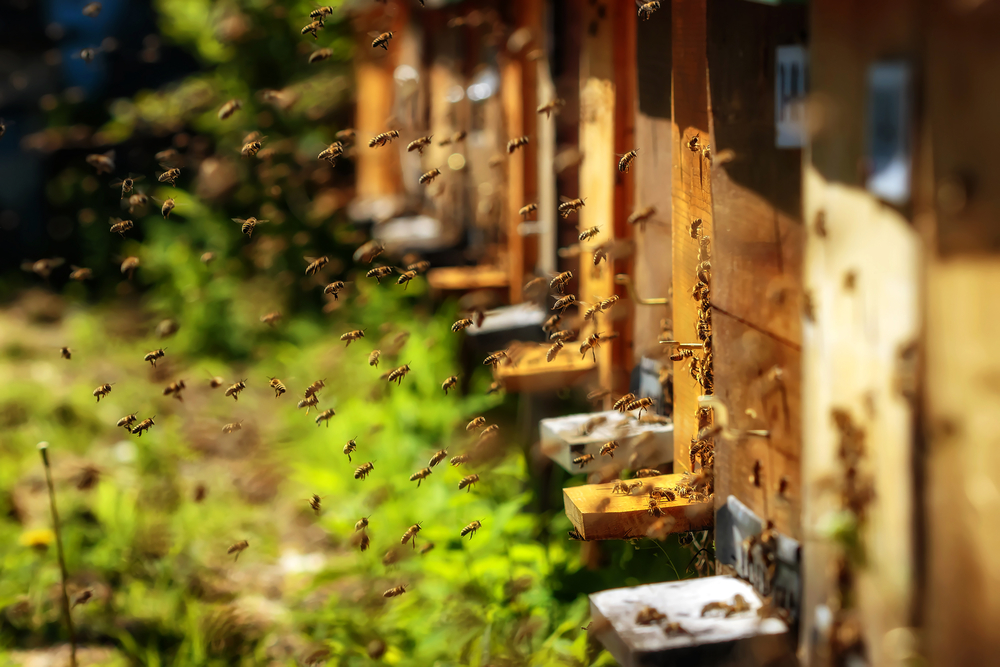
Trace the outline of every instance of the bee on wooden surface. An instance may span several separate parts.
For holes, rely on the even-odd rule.
[[[431,474],[432,474],[432,469],[428,467],[422,469],[410,476],[409,481],[417,481],[418,488],[423,480]]]
[[[630,482],[618,479],[612,489],[612,494],[630,495],[632,491],[642,486],[642,482]]]
[[[565,287],[573,277],[572,271],[565,271],[555,276],[549,281],[549,289],[558,289],[560,293],[564,293]]]
[[[402,536],[400,541],[401,545],[404,545],[412,540],[412,547],[416,549],[416,535],[421,529],[421,523],[416,523],[409,527]]]
[[[461,319],[452,324],[451,330],[456,333],[469,327],[473,325],[473,319]]]
[[[613,405],[613,409],[623,414],[626,410],[626,406],[637,398],[634,393],[626,393],[617,400]]]
[[[645,607],[637,613],[635,620],[635,625],[651,625],[657,623],[662,620],[667,618],[667,616],[656,609],[651,607]]]
[[[440,169],[436,168],[426,172],[419,177],[418,183],[424,185],[429,184],[435,180],[441,173]]]
[[[227,397],[233,396],[234,401],[238,401],[238,396],[240,392],[246,389],[246,380],[244,379],[228,387],[224,395]]]
[[[506,350],[500,350],[489,355],[484,359],[483,364],[495,368],[500,365],[502,361],[510,359]]]
[[[407,146],[407,152],[412,152],[415,150],[422,155],[423,149],[431,144],[433,135],[421,137],[411,142]]]
[[[155,425],[154,418],[155,420],[155,414],[154,417],[147,418],[138,423],[131,428],[130,432],[140,437],[144,431],[148,431],[151,427]]]
[[[156,367],[156,361],[164,357],[165,355],[165,349],[158,349],[147,353],[144,357],[144,361],[147,361],[151,363],[152,367]]]
[[[639,416],[641,417],[643,411],[645,411],[655,404],[655,400],[651,398],[646,397],[633,401],[626,406],[626,412],[630,412],[634,410],[639,410]]]
[[[386,590],[383,594],[384,598],[389,598],[399,596],[406,592],[406,584],[400,585],[390,589]]]
[[[482,527],[481,521],[477,520],[470,523],[461,530],[460,536],[463,537],[470,534],[470,541],[473,535]]]
[[[325,387],[325,380],[317,380],[308,386],[304,391],[303,396],[307,398],[311,397]]]
[[[372,472],[374,467],[372,462],[367,462],[356,468],[354,474],[354,478],[363,480]]]
[[[343,449],[343,453],[347,456],[350,462],[352,461],[351,454],[355,452],[357,448],[356,438],[350,440],[345,445]]]
[[[121,199],[123,199],[132,192],[135,182],[142,180],[145,178],[141,175],[129,174],[129,176],[123,179],[115,179],[108,185],[111,187],[121,187]]]
[[[222,432],[225,434],[231,434],[237,431],[242,430],[242,421],[238,422],[226,424],[222,427]]]
[[[585,230],[580,233],[578,238],[580,242],[584,242],[594,238],[600,233],[600,226],[595,226]]]
[[[310,12],[309,18],[315,20],[321,20],[328,16],[332,15],[334,12],[334,8],[331,6],[321,6]]]
[[[486,424],[486,418],[483,416],[479,416],[472,420],[467,424],[466,429],[468,431],[478,428]]]
[[[115,168],[115,150],[110,150],[102,154],[90,154],[86,156],[85,160],[87,164],[95,169],[97,174],[108,173],[112,173]]]
[[[580,456],[573,459],[573,464],[578,465],[581,469],[594,460],[595,458],[593,454],[586,454],[581,456]]]
[[[462,454],[451,458],[449,462],[451,466],[456,467],[468,462],[470,458],[468,454]]]
[[[676,500],[676,494],[672,490],[661,487],[654,487],[649,491],[650,498],[654,498],[658,500],[668,502]]]
[[[132,426],[137,420],[137,413],[133,413],[122,418],[117,422],[116,426],[124,428],[130,431]]]
[[[564,201],[558,205],[558,211],[561,217],[567,218],[574,212],[585,206],[585,198],[578,198],[575,199]]]
[[[648,514],[657,518],[662,516],[662,511],[659,505],[659,502],[656,498],[650,497],[647,504],[647,510]]]
[[[685,359],[693,357],[693,351],[689,349],[677,348],[670,354],[669,358],[673,361],[681,361]]]
[[[319,515],[321,511],[321,504],[322,498],[317,494],[313,494],[308,501],[310,507],[315,513],[315,514]]]
[[[59,347],[61,358],[68,360],[71,360],[72,356],[72,352],[70,348],[66,347]]]
[[[479,435],[479,439],[482,440],[495,436],[499,431],[499,426],[496,424],[492,424],[481,431]]]
[[[249,542],[246,540],[242,540],[230,546],[227,551],[227,555],[236,554],[234,561],[238,560],[240,553],[249,547]]]
[[[269,377],[269,386],[274,389],[276,398],[280,397],[282,394],[286,393],[286,387],[278,378],[274,377]]]
[[[618,165],[618,169],[620,172],[627,173],[636,157],[639,149],[635,149],[621,155]]]
[[[321,423],[326,422],[327,427],[329,427],[329,420],[336,414],[334,408],[330,408],[320,413],[314,420],[318,427]]]
[[[333,54],[332,50],[328,48],[321,48],[310,54],[308,58],[308,63],[312,64],[323,61],[330,58]]]
[[[365,337],[365,329],[360,329],[358,330],[353,330],[343,334],[340,338],[341,341],[346,341],[345,347],[349,347],[350,343]]]
[[[463,489],[467,489],[467,493],[470,492],[474,484],[478,483],[480,478],[478,474],[473,474],[463,478],[460,482],[458,486],[459,490]]]
[[[536,111],[540,114],[544,113],[548,119],[554,111],[557,113],[565,104],[565,100],[558,98],[542,105],[538,106]]]
[[[434,454],[429,461],[428,466],[433,467],[437,465],[447,457],[447,449],[441,449]]]
[[[700,139],[699,135],[695,134],[687,143],[687,148],[693,152],[698,152],[701,150]]]
[[[598,415],[587,420],[580,428],[579,433],[583,436],[588,436],[596,429],[609,421],[605,415]]]
[[[218,120],[225,120],[231,117],[234,113],[242,108],[243,104],[241,100],[237,99],[231,99],[222,105],[218,112]]]
[[[672,635],[682,635],[693,636],[691,632],[685,628],[678,622],[669,622],[662,626],[665,634],[669,636]]]
[[[385,277],[393,273],[393,267],[387,266],[378,266],[367,272],[366,277],[373,278],[380,284],[381,278]]]
[[[72,280],[81,281],[93,278],[93,271],[89,268],[71,265],[71,272],[68,277]]]
[[[268,220],[262,219],[258,219],[254,217],[247,218],[249,219],[232,218],[232,221],[236,222],[241,225],[241,232],[251,238],[256,225],[269,222]]]
[[[100,14],[102,7],[102,2],[90,2],[83,7],[82,12],[83,15],[89,18],[96,18]]]
[[[125,232],[131,230],[133,227],[133,222],[130,220],[122,220],[118,218],[110,218],[110,227],[109,231],[113,233],[119,233],[123,239],[125,235]]]
[[[458,381],[458,376],[454,375],[445,379],[442,384],[442,389],[447,396],[449,389],[456,388]]]
[[[552,310],[556,311],[560,311],[560,314],[563,314],[565,310],[577,302],[576,296],[571,294],[560,298],[553,304]]]
[[[654,206],[648,206],[635,211],[628,217],[627,222],[631,225],[639,224],[642,230],[644,231],[645,225],[657,212],[657,208]]]
[[[659,476],[662,474],[658,470],[654,469],[647,468],[643,468],[635,471],[633,477],[638,479]]]
[[[378,367],[379,361],[381,354],[380,349],[374,349],[370,354],[368,360],[369,365],[374,367]]]
[[[301,35],[311,34],[314,38],[314,40],[318,40],[318,31],[324,27],[324,22],[320,19],[311,22],[302,28],[300,32]]]
[[[378,134],[370,140],[368,144],[370,148],[382,147],[392,142],[392,140],[399,137],[399,130],[391,130],[386,132]]]
[[[618,449],[619,443],[613,440],[608,442],[601,446],[600,451],[600,455],[603,456],[608,455],[612,458],[614,458],[614,451]]]
[[[112,386],[116,383],[111,383],[109,384],[104,384],[99,386],[94,390],[92,395],[96,397],[99,404],[101,398],[106,396],[111,392]]]
[[[388,49],[387,44],[392,38],[394,34],[390,31],[381,34],[373,40],[372,45],[373,48],[377,48],[380,47],[387,51]]]
[[[529,144],[530,140],[528,136],[521,136],[510,140],[507,145],[507,153],[510,154],[514,153],[517,149],[521,148]]]
[[[335,300],[339,300],[339,293],[344,290],[346,286],[343,281],[336,281],[327,285],[324,289],[324,294],[330,295],[334,296]]]
[[[411,369],[410,369],[409,363],[392,370],[387,377],[388,383],[397,382],[397,385],[401,385],[402,380]]]
[[[408,287],[408,283],[414,279],[417,275],[417,271],[406,271],[401,274],[397,281],[397,285],[403,284],[405,291]]]
[[[181,392],[186,388],[185,384],[183,380],[179,380],[171,383],[163,389],[163,395],[173,395],[174,398],[178,400],[183,401]]]
[[[532,203],[526,205],[519,210],[519,214],[525,219],[529,214],[535,212],[538,208],[538,204]]]

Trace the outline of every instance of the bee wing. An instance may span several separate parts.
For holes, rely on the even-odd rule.
[[[371,37],[376,38],[380,37],[382,33],[378,31],[368,31],[368,36]]]
[[[303,259],[309,264],[311,264],[319,258],[317,258],[308,256],[304,256]]]
[[[133,180],[133,182],[137,182],[145,179],[144,175],[139,174],[135,174],[130,172],[129,174],[129,178]]]
[[[109,184],[109,187],[114,188],[121,186],[124,182],[123,179],[118,178],[114,178]]]
[[[242,224],[246,223],[246,219],[235,218],[231,218],[231,220],[237,223]]]
[[[560,195],[559,200],[564,203],[568,202],[573,201],[573,199],[564,195]]]
[[[257,219],[256,222],[256,224],[260,224],[267,223],[270,221],[266,219]]]

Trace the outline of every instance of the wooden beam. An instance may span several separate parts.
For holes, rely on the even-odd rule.
[[[662,532],[669,533],[701,530],[712,526],[715,519],[712,501],[692,502],[679,497],[676,501],[660,502],[661,518],[650,514],[648,494],[626,495],[612,493],[614,482],[563,488],[565,512],[581,537],[586,540],[628,539],[645,537],[649,531],[660,518],[665,519]],[[642,483],[646,488],[659,487],[671,489],[676,487],[684,477],[680,473],[629,481]]]
[[[546,353],[550,346],[541,344],[537,345],[525,344],[510,353],[515,363],[507,363],[497,366],[494,372],[495,377],[508,392],[545,392],[572,386],[583,380],[584,376],[597,368],[590,354],[581,359],[578,352],[571,343],[559,353],[551,363],[546,360]]]
[[[525,187],[525,165],[527,146],[507,155],[507,184],[505,208],[503,213],[506,232],[510,303],[521,303],[525,272],[524,240],[518,230],[522,220],[517,211],[526,203],[524,199]],[[501,95],[504,117],[504,124],[508,140],[524,135],[524,113],[522,101],[524,86],[522,78],[523,65],[518,59],[509,57],[502,63],[501,76]]]

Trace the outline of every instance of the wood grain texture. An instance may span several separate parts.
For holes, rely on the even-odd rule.
[[[646,536],[647,531],[659,519],[648,513],[648,494],[630,495],[612,494],[613,482],[564,488],[564,502],[566,514],[582,538],[586,540],[627,539]],[[682,532],[705,529],[713,524],[714,514],[711,501],[693,503],[681,498],[673,501],[659,503],[663,518],[667,520],[669,527],[667,532]],[[681,481],[683,474],[671,474],[637,480],[648,486],[674,488]]]
[[[506,233],[506,254],[509,278],[510,303],[520,303],[522,299],[522,291],[526,267],[524,238],[517,232],[522,220],[517,211],[528,202],[525,198],[525,165],[528,159],[527,154],[530,144],[506,156],[507,179],[506,198],[503,207],[504,228]],[[504,125],[508,140],[525,136],[524,110],[522,100],[524,89],[522,64],[516,59],[506,59],[502,66],[501,77],[501,94],[504,116]]]
[[[533,345],[525,343],[511,354],[515,364],[508,363],[499,365],[494,371],[495,378],[502,383],[507,392],[544,392],[573,386],[581,382],[594,371],[597,367],[590,354],[582,358],[573,343],[568,344],[551,363],[546,361],[546,353],[548,345]]]

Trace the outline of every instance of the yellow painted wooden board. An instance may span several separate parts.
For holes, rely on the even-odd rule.
[[[564,488],[564,505],[566,514],[581,537],[588,540],[627,539],[645,537],[648,530],[659,519],[648,513],[648,494],[624,495],[611,493],[615,482]],[[683,532],[708,528],[714,524],[713,500],[693,503],[679,497],[676,501],[659,503],[662,517],[674,523],[666,532]],[[647,487],[674,488],[680,483],[683,474],[671,474],[631,481],[640,481]]]
[[[552,362],[546,362],[546,353],[550,346],[544,344],[534,345],[526,344],[510,351],[510,355],[515,363],[505,363],[498,366],[494,373],[495,378],[502,383],[505,390],[509,392],[527,391],[532,392],[550,391],[559,388],[573,385],[597,367],[590,353],[582,360],[573,343],[569,343]]]
[[[469,267],[440,267],[429,270],[427,275],[428,283],[432,289],[447,290],[471,290],[489,288],[505,288],[508,284],[508,273],[496,267],[488,266],[473,266]]]

